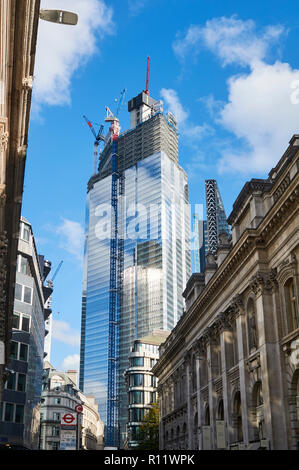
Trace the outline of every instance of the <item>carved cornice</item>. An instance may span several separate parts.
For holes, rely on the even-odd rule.
[[[277,277],[277,273],[276,269],[273,269],[269,271],[258,271],[251,279],[250,285],[251,289],[254,293],[256,296],[260,295],[264,293],[272,293],[273,291],[274,290],[278,288]]]
[[[2,126],[0,126],[0,151],[6,151],[8,143],[9,135],[10,134],[6,131],[4,131],[4,127]]]
[[[25,89],[29,91],[31,91],[33,87],[33,80],[34,80],[33,76],[29,76],[24,78],[23,77],[22,84],[24,88]]]
[[[216,318],[216,323],[218,330],[219,334],[220,333],[224,331],[231,331],[232,329],[232,325],[231,318],[228,312],[221,312]]]
[[[232,313],[235,317],[236,316],[239,314],[244,312],[244,307],[242,295],[238,294],[233,297],[231,303],[230,302],[231,315]]]

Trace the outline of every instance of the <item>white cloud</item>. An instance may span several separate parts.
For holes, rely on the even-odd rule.
[[[178,124],[182,124],[188,118],[189,112],[183,109],[183,107],[179,100],[178,96],[176,91],[172,89],[167,89],[163,88],[160,92],[161,95],[166,102],[168,106],[170,112],[176,117]]]
[[[79,67],[83,65],[97,52],[97,35],[101,38],[108,34],[112,34],[114,29],[112,19],[113,12],[111,8],[106,6],[104,0],[42,0],[42,8],[61,9],[76,12],[79,17],[77,26],[60,25],[40,20],[39,27],[36,58],[34,92],[34,106],[38,111],[40,104],[55,105],[64,105],[70,103],[71,91],[71,80],[74,73]]]
[[[278,61],[272,64],[266,61],[269,52],[285,32],[284,27],[271,25],[258,32],[254,20],[242,21],[235,17],[227,18],[222,17],[210,20],[204,26],[196,25],[190,27],[185,37],[176,41],[173,45],[174,51],[179,58],[186,59],[191,49],[196,56],[202,48],[208,49],[219,58],[223,66],[231,64],[249,68],[248,72],[231,76],[228,82],[228,101],[222,103],[209,97],[206,103],[208,108],[212,111],[215,123],[219,124],[233,135],[230,146],[224,143],[220,153],[219,172],[230,171],[249,174],[264,173],[269,171],[277,162],[286,148],[293,133],[298,133],[298,119],[299,105],[292,103],[291,97],[294,90],[292,86],[299,77],[299,70],[293,69],[289,64]]]
[[[177,121],[180,134],[185,137],[185,142],[191,145],[193,140],[200,140],[204,136],[213,132],[213,130],[210,126],[206,124],[200,125],[196,125],[192,123],[189,119],[189,111],[183,107],[176,91],[172,89],[167,89],[163,88],[160,92],[161,95],[165,101],[168,109],[175,117]]]
[[[60,235],[60,239],[61,247],[67,251],[67,252],[76,257],[76,259],[82,262],[83,256],[84,232],[84,230],[80,223],[66,219],[63,219],[62,224],[55,229],[56,233]]]
[[[285,150],[292,135],[299,132],[298,116],[299,112],[299,105],[291,103],[292,84],[295,80],[299,80],[299,70],[293,70],[288,63],[277,62],[271,66],[263,63],[256,64],[249,74],[233,77],[229,81],[229,94],[228,101],[220,112],[219,121],[224,127],[245,143],[245,148],[237,144],[234,150],[224,149],[222,158],[220,162],[220,171],[232,170],[244,173],[267,172],[275,165]]]
[[[198,25],[191,25],[183,39],[177,39],[172,46],[176,54],[179,58],[184,59],[191,51],[194,56],[203,48],[207,48],[220,58],[223,65],[235,63],[244,66],[253,64],[264,59],[273,43],[278,40],[284,31],[283,26],[269,26],[261,33],[257,33],[255,22],[251,20],[243,21],[233,16],[229,18],[224,17],[208,20],[204,26]]]
[[[72,329],[69,323],[63,321],[53,320],[52,331],[52,338],[59,341],[69,345],[72,346],[76,347],[80,345],[80,333]]]
[[[74,355],[69,355],[65,357],[63,361],[61,366],[61,370],[67,371],[68,370],[75,370],[79,371],[80,363],[80,356],[77,354],[72,354]]]
[[[135,16],[139,14],[146,4],[148,0],[128,0],[129,9],[129,13],[133,16]]]

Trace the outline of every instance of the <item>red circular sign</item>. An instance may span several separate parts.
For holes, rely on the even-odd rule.
[[[83,411],[83,406],[79,404],[80,405],[76,405],[75,410],[77,413],[82,413]]]
[[[75,418],[72,414],[68,413],[70,414],[65,414],[62,419],[63,419],[64,422],[68,424],[71,424],[75,419]]]

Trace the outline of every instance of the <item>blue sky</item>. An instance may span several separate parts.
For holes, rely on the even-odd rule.
[[[42,7],[76,11],[79,15],[79,26],[73,27],[40,22],[23,204],[23,214],[32,224],[39,252],[52,261],[53,273],[60,261],[64,262],[56,278],[53,298],[54,326],[51,361],[56,368],[74,368],[78,362],[81,313],[82,269],[82,249],[86,187],[93,168],[93,137],[82,117],[84,113],[95,123],[103,123],[106,105],[115,110],[115,101],[123,88],[127,88],[127,100],[137,95],[145,86],[147,55],[151,57],[150,82],[150,96],[164,101],[164,109],[172,111],[178,119],[180,136],[179,159],[189,178],[190,203],[197,204],[204,203],[204,179],[217,178],[227,215],[231,212],[233,202],[246,181],[252,177],[266,178],[268,172],[279,160],[293,133],[298,132],[299,100],[299,78],[297,45],[299,38],[299,20],[296,14],[296,1],[271,0],[244,2],[228,0],[94,0],[42,0]],[[119,116],[122,129],[129,128],[129,115],[125,104]]]

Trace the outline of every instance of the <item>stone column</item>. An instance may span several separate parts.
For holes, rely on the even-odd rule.
[[[221,360],[221,368],[222,382],[223,394],[224,416],[225,425],[226,433],[226,442],[228,449],[231,441],[232,430],[231,417],[231,404],[229,388],[228,377],[227,370],[228,372],[228,366],[227,364],[229,351],[228,350],[228,345],[231,341],[231,334],[232,330],[231,325],[226,314],[223,313],[219,315],[220,329]]]
[[[159,450],[164,450],[165,443],[164,442],[164,396],[164,391],[162,385],[163,384],[159,384],[157,388],[157,390],[159,398]]]
[[[208,382],[209,400],[210,420],[211,442],[211,448],[213,449],[216,447],[215,444],[216,429],[215,424],[215,419],[214,400],[215,402],[214,393],[213,380],[212,357],[212,344],[213,346],[212,332],[210,328],[208,328],[204,331],[204,335],[206,342],[207,357],[208,375]]]
[[[198,427],[197,431],[198,441],[198,450],[202,450],[203,445],[202,440],[202,420],[201,415],[202,417],[201,408],[201,392],[200,371],[200,363],[203,357],[203,350],[202,352],[203,347],[198,342],[197,347],[197,348],[195,352],[196,370],[196,375],[197,397],[197,401],[198,423]]]
[[[191,411],[192,409],[190,391],[190,372],[191,356],[190,352],[189,352],[185,354],[185,356],[186,378],[186,389],[187,411],[187,418],[188,440],[188,449],[192,449],[192,422]]]
[[[251,287],[256,297],[256,307],[260,357],[262,385],[263,393],[266,436],[269,441],[271,450],[286,449],[288,445],[286,423],[283,399],[283,386],[281,372],[280,348],[275,313],[275,303],[272,298],[277,287],[276,274],[273,269],[272,271],[260,271],[251,279]]]
[[[248,371],[245,363],[246,349],[245,351],[246,343],[246,328],[244,311],[243,302],[241,297],[242,296],[238,295],[233,298],[232,309],[234,310],[234,314],[236,318],[236,327],[238,350],[239,377],[240,383],[241,406],[242,408],[242,422],[243,442],[247,448],[249,444],[249,434],[248,411],[248,400],[249,380]]]

